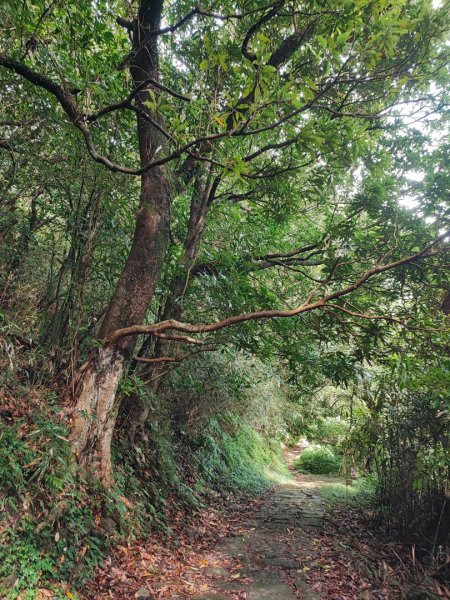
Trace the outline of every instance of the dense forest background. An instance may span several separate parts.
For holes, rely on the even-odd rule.
[[[450,312],[449,244],[448,5],[424,0],[308,0],[189,2],[27,0],[0,4],[0,504],[0,583],[12,598],[50,579],[82,585],[116,539],[169,528],[173,510],[193,511],[228,494],[256,494],[284,475],[280,445],[312,441],[310,470],[361,474],[378,519],[404,539],[417,540],[425,561],[442,563],[450,529],[449,359],[448,316]]]

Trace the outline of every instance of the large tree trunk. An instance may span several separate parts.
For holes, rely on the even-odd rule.
[[[217,188],[219,180],[212,182],[210,177],[201,167],[197,167],[190,208],[190,216],[184,243],[184,250],[178,271],[172,279],[161,315],[160,320],[174,319],[181,320],[183,313],[183,301],[189,281],[190,273],[197,257],[206,218]],[[128,422],[127,432],[130,443],[134,443],[136,435],[140,433],[149,417],[150,405],[141,403],[137,397],[132,396],[125,399],[123,410]],[[148,389],[153,395],[157,395],[162,382],[168,371],[167,364],[157,363],[151,366],[146,365],[140,376],[146,384]],[[174,351],[175,342],[161,338],[156,338],[153,350],[153,358],[159,358],[170,355]]]
[[[100,333],[102,338],[119,328],[143,322],[160,276],[169,235],[171,192],[164,167],[158,167],[142,174],[140,200],[132,246],[112,299],[107,309]],[[103,348],[95,352],[80,373],[76,387],[76,401],[71,438],[76,457],[85,475],[89,478],[98,479],[106,485],[111,485],[111,442],[118,411],[116,391],[127,359],[132,351],[135,340],[124,337],[116,346]],[[138,86],[150,79],[158,79],[159,75],[156,37],[149,36],[148,33],[159,29],[162,6],[162,0],[141,0],[138,17],[135,23],[133,43],[134,51],[131,67],[134,85]],[[165,147],[165,141],[158,129],[145,117],[150,115],[146,102],[149,98],[148,87],[143,87],[136,101],[140,109],[138,116],[138,135],[141,166],[150,162],[159,146]],[[151,114],[152,121],[159,119],[157,115]]]
[[[98,479],[108,488],[112,482],[111,453],[111,444],[117,413],[116,392],[124,366],[124,355],[119,351],[112,348],[106,348],[95,352],[90,360],[83,367],[77,389],[77,400],[71,438],[74,452],[78,462],[83,472],[92,479]]]

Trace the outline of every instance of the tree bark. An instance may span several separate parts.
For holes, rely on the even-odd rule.
[[[143,323],[160,275],[169,237],[171,190],[164,166],[144,172],[141,178],[141,189],[134,236],[130,252],[103,321],[100,333],[102,338],[123,326]],[[83,368],[76,386],[75,416],[71,436],[75,455],[84,473],[88,478],[97,479],[107,486],[112,484],[111,451],[111,442],[118,411],[116,393],[125,364],[135,344],[135,337],[127,340],[121,340],[111,346],[94,352],[87,364]],[[134,85],[138,86],[150,79],[159,80],[157,38],[147,34],[159,29],[163,2],[159,0],[141,0],[138,16],[134,23],[133,42],[133,56],[130,67]],[[136,99],[138,108],[137,127],[141,167],[147,165],[159,147],[165,147],[165,140],[154,123],[159,117],[151,113],[146,103],[150,99],[149,87],[143,87]],[[159,93],[156,87],[154,93]]]
[[[190,208],[190,215],[185,239],[183,256],[180,262],[179,270],[172,279],[163,309],[159,320],[175,319],[180,320],[183,314],[183,298],[187,288],[191,271],[197,257],[200,243],[207,215],[215,194],[219,181],[212,182],[210,177],[202,167],[197,166]],[[132,396],[124,400],[123,412],[127,417],[129,425],[127,431],[130,444],[134,443],[136,435],[140,433],[149,417],[150,407],[140,402],[138,398]],[[161,363],[146,368],[140,375],[150,392],[156,396],[167,371],[167,364]],[[162,338],[156,338],[152,355],[157,358],[170,354],[175,342]]]
[[[98,479],[108,488],[112,483],[111,444],[117,413],[117,404],[115,400],[116,391],[124,368],[124,355],[115,348],[106,348],[94,352],[92,358],[83,367],[77,389],[77,399],[71,437],[73,449],[79,465],[83,473],[91,479]]]

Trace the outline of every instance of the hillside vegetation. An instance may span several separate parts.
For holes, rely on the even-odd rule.
[[[448,6],[429,0],[359,0],[185,3],[159,0],[51,2],[6,0],[0,12],[0,597],[37,599],[40,587],[74,599],[112,550],[133,540],[159,536],[173,543],[181,518],[255,497],[292,477],[282,457],[285,447],[305,448],[295,464],[299,472],[340,477],[324,494],[331,501],[365,506],[388,535],[414,544],[416,556],[443,581],[448,572],[450,451],[449,264]],[[355,492],[349,502],[345,491],[354,481]]]

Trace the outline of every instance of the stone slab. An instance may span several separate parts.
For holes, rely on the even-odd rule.
[[[287,584],[279,583],[263,583],[254,584],[250,587],[247,598],[249,600],[295,600],[296,597],[293,591]]]

